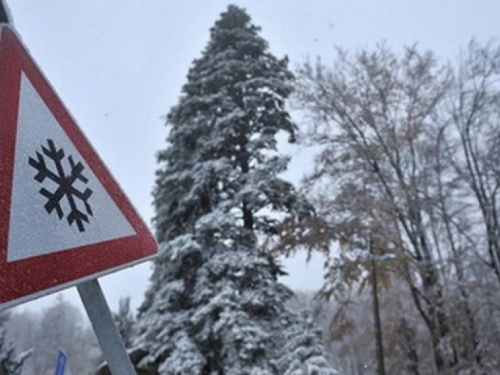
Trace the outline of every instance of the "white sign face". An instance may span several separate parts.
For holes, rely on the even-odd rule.
[[[25,74],[21,78],[18,119],[15,152],[9,234],[8,239],[7,261],[11,262],[134,235],[136,232],[109,195],[69,138]]]

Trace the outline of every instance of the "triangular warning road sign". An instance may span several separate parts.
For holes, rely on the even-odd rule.
[[[75,284],[85,279],[105,274],[156,255],[157,245],[152,235],[125,196],[22,44],[14,31],[7,26],[1,26],[0,31],[0,203],[2,209],[0,213],[0,306],[5,306]]]

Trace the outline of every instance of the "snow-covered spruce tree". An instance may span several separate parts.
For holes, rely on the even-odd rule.
[[[288,159],[277,154],[277,132],[287,133],[293,139],[295,127],[284,107],[284,101],[291,92],[293,76],[287,68],[287,59],[279,60],[268,52],[268,45],[243,9],[230,5],[211,30],[211,38],[200,59],[195,60],[188,74],[178,105],[172,108],[166,120],[170,130],[167,149],[159,153],[161,168],[158,172],[154,194],[156,212],[155,223],[161,251],[155,262],[150,286],[139,312],[139,334],[136,343],[150,352],[141,365],[156,368],[159,374],[274,374],[289,366],[286,361],[307,361],[307,356],[283,358],[281,349],[285,344],[285,325],[293,324],[300,326],[301,320],[285,308],[285,302],[293,293],[276,281],[281,269],[272,257],[259,250],[258,238],[275,234],[278,215],[295,215],[299,217],[311,214],[311,207],[295,193],[293,186],[278,177],[286,168]],[[324,374],[333,373],[324,360]]]
[[[21,374],[22,368],[24,362],[31,353],[31,351],[28,351],[21,354],[16,354],[15,348],[11,343],[7,341],[6,334],[6,323],[9,318],[9,313],[4,311],[0,311],[0,375],[17,375]]]
[[[316,325],[312,317],[311,311],[303,311],[299,314],[290,314],[283,318],[286,325],[283,331],[283,345],[280,349],[279,359],[276,361],[278,373],[285,375],[296,375],[308,374],[312,375],[335,374],[338,373],[330,369],[330,366],[324,354],[323,342],[320,329]]]
[[[120,298],[118,311],[115,313],[113,313],[113,317],[114,321],[122,339],[124,346],[128,349],[132,346],[132,342],[135,335],[135,331],[136,323],[135,317],[132,312],[130,306],[130,297],[126,297],[124,298]]]

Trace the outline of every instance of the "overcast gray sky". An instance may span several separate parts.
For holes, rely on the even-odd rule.
[[[151,195],[156,167],[155,152],[165,146],[166,131],[162,117],[177,100],[188,69],[193,59],[199,57],[209,38],[209,29],[230,2],[245,7],[257,25],[262,26],[262,36],[269,41],[271,52],[280,57],[286,54],[291,58],[291,69],[308,57],[322,56],[325,63],[333,56],[334,44],[353,50],[369,48],[382,41],[396,50],[417,43],[421,49],[431,49],[444,58],[453,58],[473,36],[482,41],[499,36],[500,1],[496,0],[279,0],[229,1],[211,0],[134,0],[7,0],[17,30],[44,73],[147,223],[152,218]],[[116,308],[119,297],[131,295],[134,307],[140,303],[147,282],[150,266],[146,264],[103,278],[101,282],[112,309]],[[302,256],[286,261],[290,276],[282,281],[295,288],[315,290],[321,283],[321,262],[317,260],[307,267]],[[297,182],[302,174],[300,150],[292,149],[293,162],[288,177]],[[52,302],[52,296],[24,306],[37,309]],[[72,302],[78,303],[77,292],[73,288],[64,294]]]

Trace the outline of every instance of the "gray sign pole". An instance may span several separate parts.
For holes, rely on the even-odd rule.
[[[91,279],[91,280],[78,284],[77,288],[92,325],[103,352],[108,364],[109,369],[113,375],[137,375],[131,363],[113,319],[110,311],[100,286],[97,279]]]

